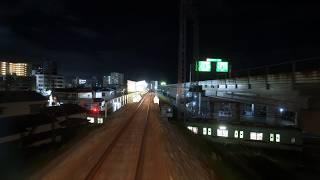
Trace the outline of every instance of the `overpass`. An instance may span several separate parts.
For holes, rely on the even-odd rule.
[[[291,126],[301,128],[305,133],[316,134],[320,133],[320,124],[317,120],[320,114],[319,94],[320,86],[320,71],[319,67],[320,59],[309,59],[249,69],[243,71],[233,72],[228,75],[224,74],[216,79],[161,86],[161,91],[175,102],[177,95],[177,88],[182,87],[184,92],[181,96],[183,106],[186,107],[186,111],[200,115],[200,118],[206,118],[219,120],[236,121],[250,121],[253,123],[262,123],[273,126]],[[195,106],[194,109],[187,107]]]

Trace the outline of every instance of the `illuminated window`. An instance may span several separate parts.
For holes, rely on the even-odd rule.
[[[191,131],[192,131],[192,126],[188,126],[187,128]]]
[[[253,140],[259,140],[259,141],[263,140],[263,133],[251,132],[250,133],[250,139]]]
[[[263,139],[263,133],[257,133],[257,139],[255,140],[259,140],[262,141]]]
[[[192,127],[192,131],[194,134],[198,134],[198,128],[196,127]]]
[[[274,142],[274,134],[271,133],[270,136],[270,142]]]
[[[208,128],[208,135],[212,135],[212,133],[211,128]]]
[[[256,133],[254,132],[250,132],[250,139],[252,140],[256,140],[257,136],[256,138]]]
[[[242,139],[244,136],[244,132],[242,131],[240,131],[240,138]]]
[[[280,134],[276,134],[276,142],[280,142]]]
[[[203,128],[203,135],[207,135],[207,128]]]
[[[238,130],[235,130],[234,133],[234,137],[237,138],[238,138],[239,134],[238,135]]]
[[[228,137],[228,130],[224,129],[217,129],[217,136],[222,137]]]
[[[291,143],[294,144],[296,141],[295,137],[292,137],[291,139]]]

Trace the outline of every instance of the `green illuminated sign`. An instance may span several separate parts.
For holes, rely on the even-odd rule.
[[[205,61],[197,61],[196,64],[196,68],[195,70],[199,72],[211,72],[211,62]]]
[[[221,62],[222,60],[223,59],[219,59],[207,58],[206,61],[211,62]]]
[[[228,62],[217,62],[216,68],[216,72],[228,72],[229,68],[228,64],[229,66]]]

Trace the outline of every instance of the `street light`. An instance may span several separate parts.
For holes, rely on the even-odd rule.
[[[159,84],[162,86],[166,86],[166,83],[167,82],[163,81]]]

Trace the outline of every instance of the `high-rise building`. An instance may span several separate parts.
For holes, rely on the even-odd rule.
[[[36,77],[36,90],[44,95],[46,91],[61,88],[65,88],[65,83],[64,76],[58,74],[57,65],[54,61],[44,61],[41,63],[33,65],[32,71],[32,75]]]
[[[91,87],[96,88],[97,87],[101,87],[100,83],[99,82],[99,81],[96,76],[92,76],[91,80],[90,84],[91,82]]]
[[[121,73],[115,72],[111,72],[109,76],[103,76],[103,87],[112,86],[122,86],[124,83],[124,75]]]
[[[0,69],[1,75],[8,75],[25,76],[29,76],[30,74],[30,65],[26,63],[14,63],[10,62],[0,61]]]
[[[37,91],[41,92],[42,91],[50,90],[60,88],[64,88],[65,86],[64,81],[64,77],[60,75],[42,74],[37,74],[35,75],[36,79],[36,87]]]
[[[103,76],[103,87],[106,87],[112,84],[111,80],[111,76]]]
[[[118,85],[123,85],[124,83],[124,75],[122,73],[112,72],[110,73],[111,79],[111,84]]]

